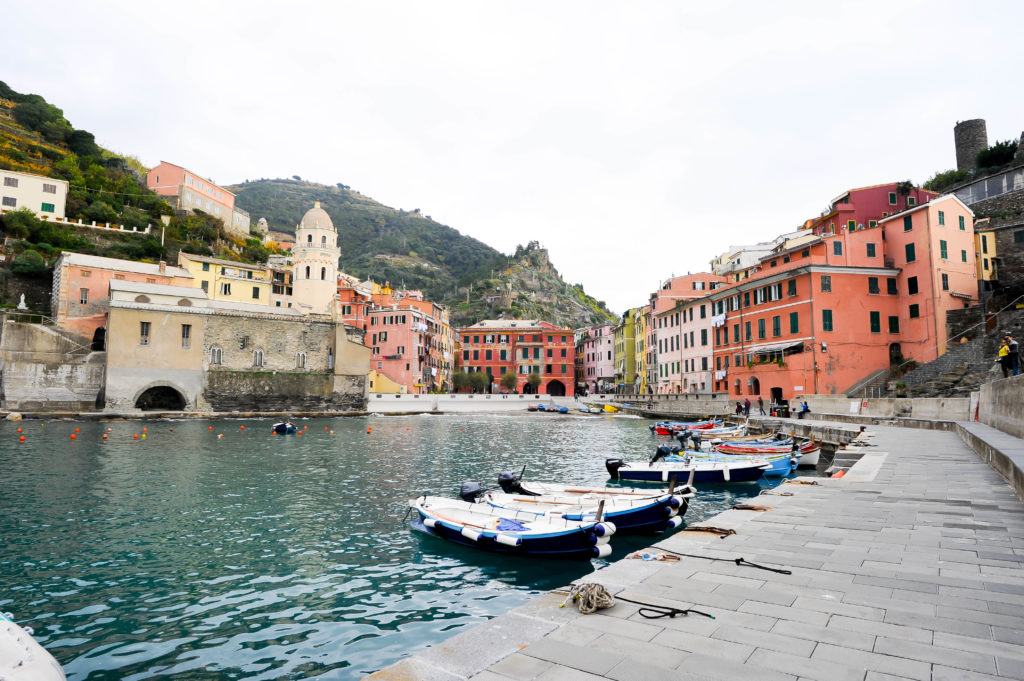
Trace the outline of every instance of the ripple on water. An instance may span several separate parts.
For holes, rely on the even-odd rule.
[[[470,414],[309,420],[303,437],[271,436],[265,421],[203,422],[149,422],[146,441],[132,439],[140,423],[27,422],[33,433],[23,446],[0,452],[0,534],[7,544],[0,562],[0,583],[9,586],[1,605],[29,625],[63,665],[71,681],[166,679],[354,679],[527,601],[535,593],[563,585],[605,564],[519,561],[452,545],[407,529],[407,499],[426,493],[453,496],[465,479],[493,485],[500,470],[523,470],[535,480],[605,483],[604,457],[646,458],[655,442],[644,422],[634,419]],[[758,493],[757,484],[704,490],[688,511],[691,522]],[[645,539],[621,538],[612,559],[644,545]],[[0,423],[0,438],[13,436],[10,424]],[[74,446],[67,447],[68,433],[81,428]]]

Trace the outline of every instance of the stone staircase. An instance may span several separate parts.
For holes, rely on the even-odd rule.
[[[847,396],[860,398],[881,397],[887,396],[886,387],[886,383],[889,377],[889,369],[882,369],[872,373],[844,392]]]

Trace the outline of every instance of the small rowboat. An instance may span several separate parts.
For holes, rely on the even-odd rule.
[[[666,462],[684,462],[689,459],[700,461],[734,462],[739,461],[761,461],[769,463],[770,467],[764,471],[764,477],[778,477],[787,476],[800,465],[800,455],[789,453],[784,454],[756,455],[728,454],[687,452],[664,457]]]
[[[494,552],[534,557],[569,559],[586,559],[607,557],[611,552],[609,541],[616,529],[613,523],[592,518],[584,521],[578,521],[556,516],[539,516],[533,513],[441,497],[424,496],[408,502],[419,515],[419,521],[413,527],[456,543]]]
[[[670,435],[688,430],[705,430],[715,428],[722,426],[723,421],[719,420],[704,420],[706,421],[688,422],[671,422],[667,421],[654,424],[648,427],[654,432],[661,435]]]
[[[32,628],[17,625],[9,613],[0,613],[0,679],[7,681],[65,681],[66,677],[61,667],[49,652],[34,639]]]
[[[487,503],[497,506],[530,512],[540,515],[552,515],[580,521],[594,517],[604,501],[604,518],[614,523],[619,534],[660,532],[678,527],[695,492],[693,487],[683,486],[657,490],[644,489],[574,486],[522,481],[513,473],[505,472],[499,475],[500,490],[479,491],[478,483],[464,483],[463,488],[463,499]]]
[[[297,426],[290,422],[281,422],[273,424],[272,431],[279,434],[293,434],[297,432]]]

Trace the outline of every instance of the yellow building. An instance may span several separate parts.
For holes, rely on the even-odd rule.
[[[179,252],[178,265],[192,275],[197,287],[201,288],[211,300],[222,300],[267,305],[271,305],[272,278],[270,269],[264,264],[248,264],[181,252]]]
[[[375,370],[371,369],[368,376],[368,389],[369,393],[404,394],[408,392],[406,386],[390,379],[386,375]]]
[[[632,318],[634,339],[634,367],[635,375],[632,379],[634,387],[634,392],[641,393],[646,393],[648,384],[647,379],[647,324],[650,313],[650,306],[645,306],[631,310],[633,314]]]
[[[998,275],[996,263],[997,256],[995,232],[988,228],[990,221],[986,219],[984,222],[980,220],[976,221],[975,233],[976,245],[976,270],[979,281],[998,281]]]

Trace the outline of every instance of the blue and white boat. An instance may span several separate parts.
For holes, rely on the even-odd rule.
[[[699,461],[691,458],[687,461],[673,462],[660,461],[640,462],[625,462],[620,458],[608,458],[605,463],[611,479],[667,483],[673,480],[680,483],[699,483],[704,484],[750,482],[755,482],[763,477],[770,464],[763,460],[737,461]]]
[[[729,454],[718,454],[713,451],[709,453],[697,452],[683,452],[666,456],[664,461],[673,462],[683,462],[689,459],[700,461],[732,462],[741,461],[758,461],[770,463],[770,467],[764,471],[764,477],[784,477],[796,470],[800,462],[800,454],[737,455]]]
[[[595,518],[581,521],[555,516],[541,516],[531,513],[479,503],[440,497],[424,496],[408,502],[419,515],[419,520],[412,524],[414,528],[459,544],[499,553],[533,557],[568,559],[586,559],[607,557],[611,552],[609,541],[616,529],[613,523]]]
[[[615,525],[617,534],[657,533],[676,528],[682,524],[682,519],[695,492],[694,487],[682,486],[678,488],[656,490],[615,487],[587,487],[522,481],[512,473],[502,473],[499,477],[500,490],[480,490],[476,483],[463,484],[463,493],[470,492],[463,499],[531,513],[540,516],[556,516],[579,521],[594,519],[599,511],[603,513],[602,517]]]
[[[283,434],[293,434],[297,432],[297,426],[290,422],[280,422],[274,424],[272,428],[274,433]]]

